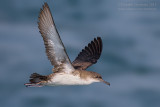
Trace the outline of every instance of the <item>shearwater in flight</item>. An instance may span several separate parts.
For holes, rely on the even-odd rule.
[[[30,79],[30,83],[28,83],[24,84],[28,87],[35,87],[50,86],[69,85],[88,85],[95,82],[103,82],[108,85],[110,85],[110,83],[102,79],[101,75],[95,72],[90,71],[86,71],[87,68],[93,64],[95,64],[99,58],[101,54],[102,50],[102,41],[100,37],[94,38],[94,40],[85,47],[78,55],[75,60],[71,63],[71,62],[65,50],[65,48],[62,42],[58,33],[52,16],[49,7],[47,3],[44,3],[43,7],[44,8],[40,10],[39,18],[38,27],[43,38],[47,56],[53,66],[54,66],[52,74],[44,76],[36,73],[31,74]]]

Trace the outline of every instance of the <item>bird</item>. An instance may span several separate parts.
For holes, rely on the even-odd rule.
[[[108,85],[110,85],[110,83],[104,80],[100,74],[92,71],[87,71],[86,69],[97,62],[97,61],[100,57],[102,52],[102,41],[101,37],[97,37],[88,44],[78,55],[73,62],[71,62],[68,56],[62,41],[58,32],[55,25],[50,9],[47,3],[45,2],[40,10],[39,16],[38,19],[38,24],[39,32],[40,32],[43,39],[46,51],[46,56],[47,54],[48,58],[53,66],[52,73],[48,75],[41,75],[37,73],[35,73],[31,74],[30,78],[29,83],[23,84],[27,87],[33,87],[52,86],[56,86],[75,85],[88,85],[92,83],[98,82],[102,82]]]

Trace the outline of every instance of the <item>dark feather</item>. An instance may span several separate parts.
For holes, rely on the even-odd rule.
[[[29,79],[30,83],[37,83],[43,81],[47,81],[48,79],[48,77],[47,76],[43,76],[39,74],[35,73],[33,73],[32,75],[31,73],[30,80]]]
[[[72,66],[73,65],[75,69],[80,69],[84,70],[86,69],[93,64],[95,64],[100,57],[102,50],[102,41],[100,37],[96,37],[98,38],[94,38],[94,40],[89,43],[88,46],[87,46],[83,49],[82,50],[78,55],[74,61],[72,62]]]

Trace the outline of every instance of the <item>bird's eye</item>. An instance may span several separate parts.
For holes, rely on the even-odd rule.
[[[97,76],[94,78],[103,78],[101,76]]]

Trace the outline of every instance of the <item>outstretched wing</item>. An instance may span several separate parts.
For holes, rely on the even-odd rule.
[[[47,53],[48,58],[53,66],[54,66],[54,72],[62,71],[67,72],[72,72],[74,69],[65,50],[64,46],[61,40],[54,23],[49,7],[47,3],[46,2],[43,6],[43,10],[42,8],[39,15],[39,20],[38,25],[40,32],[43,38],[46,50],[46,55]]]
[[[72,66],[73,65],[75,69],[79,69],[84,70],[86,69],[93,64],[95,64],[100,57],[102,50],[102,41],[100,37],[96,37],[98,38],[94,38],[94,40],[89,43],[88,46],[87,46],[78,54],[78,58],[77,56],[76,59],[72,62]]]

